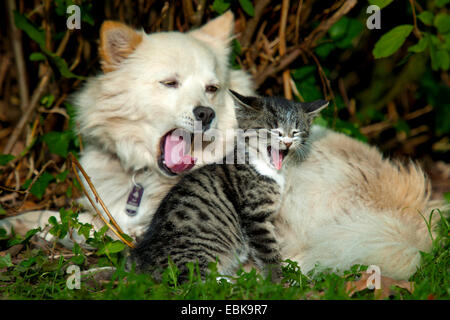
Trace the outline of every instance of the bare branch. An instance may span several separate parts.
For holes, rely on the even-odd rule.
[[[242,47],[247,48],[248,48],[251,42],[251,40],[259,22],[264,11],[264,10],[270,2],[270,0],[258,0],[255,6],[255,14],[253,18],[248,21],[246,28],[242,35],[241,42]]]
[[[13,12],[16,10],[15,0],[7,0],[7,7],[9,22],[11,30],[11,36],[15,62],[17,70],[18,83],[19,87],[20,101],[21,102],[20,107],[23,113],[25,111],[28,105],[29,101],[29,93],[28,86],[26,78],[26,73],[27,75],[24,59],[22,43],[21,35],[21,31],[16,28],[14,21],[14,16]]]

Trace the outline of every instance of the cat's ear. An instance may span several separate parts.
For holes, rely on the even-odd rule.
[[[250,96],[244,96],[230,89],[229,90],[229,91],[234,100],[241,109],[251,111],[256,111],[261,110],[262,105],[260,100],[258,97]]]
[[[142,41],[143,33],[134,30],[126,25],[119,22],[111,21],[105,21],[102,25],[100,31],[100,42],[99,53],[101,60],[102,70],[106,73],[117,69],[122,62],[133,52]]]
[[[214,19],[210,21],[200,28],[193,31],[189,32],[190,35],[204,42],[212,48],[218,56],[223,56],[227,58],[230,51],[230,43],[232,39],[233,32],[234,26],[234,15],[229,9],[227,12]]]
[[[304,111],[312,118],[316,117],[321,111],[329,105],[329,101],[323,100],[318,100],[311,102],[301,103],[301,106]]]

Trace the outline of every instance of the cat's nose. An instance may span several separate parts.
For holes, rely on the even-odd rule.
[[[197,120],[202,122],[203,131],[206,131],[215,117],[215,113],[213,109],[209,107],[199,106],[198,106],[194,108],[193,112],[196,119]]]
[[[292,142],[288,141],[290,142],[284,142],[284,145],[287,147],[285,148],[289,148],[292,144]]]

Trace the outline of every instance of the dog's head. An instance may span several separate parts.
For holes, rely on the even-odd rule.
[[[136,170],[147,167],[167,176],[176,175],[193,167],[195,160],[185,152],[187,142],[182,137],[193,133],[195,120],[205,132],[212,128],[227,129],[235,126],[233,103],[227,92],[231,82],[240,81],[231,79],[234,73],[229,70],[228,65],[231,38],[234,22],[233,14],[228,12],[200,28],[189,33],[169,32],[156,33],[148,35],[143,32],[136,31],[121,23],[108,21],[102,24],[100,35],[100,55],[103,74],[90,80],[76,99],[79,110],[78,117],[81,133],[89,143],[93,143],[117,155],[127,170]],[[250,81],[241,75],[235,74],[241,80],[239,85],[250,87]],[[180,156],[176,160],[173,155]]]

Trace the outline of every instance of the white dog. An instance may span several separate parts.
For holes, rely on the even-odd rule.
[[[87,146],[83,152],[81,162],[103,200],[122,229],[132,237],[139,237],[147,227],[159,202],[178,180],[178,174],[196,165],[194,160],[182,163],[170,158],[168,150],[175,147],[167,142],[175,128],[191,133],[195,119],[201,121],[205,128],[227,129],[235,127],[233,101],[226,91],[230,88],[245,95],[252,94],[252,83],[243,71],[231,71],[228,66],[230,40],[234,23],[233,14],[228,12],[194,31],[184,34],[177,32],[164,32],[147,35],[116,22],[105,22],[101,28],[100,51],[103,73],[89,80],[85,86],[75,97],[78,113],[77,119]],[[285,197],[277,224],[277,230],[284,258],[297,261],[305,273],[316,265],[341,271],[356,263],[379,266],[383,275],[404,279],[409,277],[420,263],[420,251],[428,251],[432,242],[419,211],[426,216],[430,213],[429,185],[421,169],[413,164],[405,166],[384,159],[376,149],[343,135],[315,126],[311,137],[310,156],[300,165],[293,163],[286,166],[289,171]],[[0,221],[3,227],[14,226],[17,232],[44,225],[55,212],[45,211],[28,213]],[[82,200],[88,212],[80,214],[80,221],[93,223],[98,229],[102,224],[88,203]],[[135,208],[130,207],[130,193],[138,194],[131,201]]]

